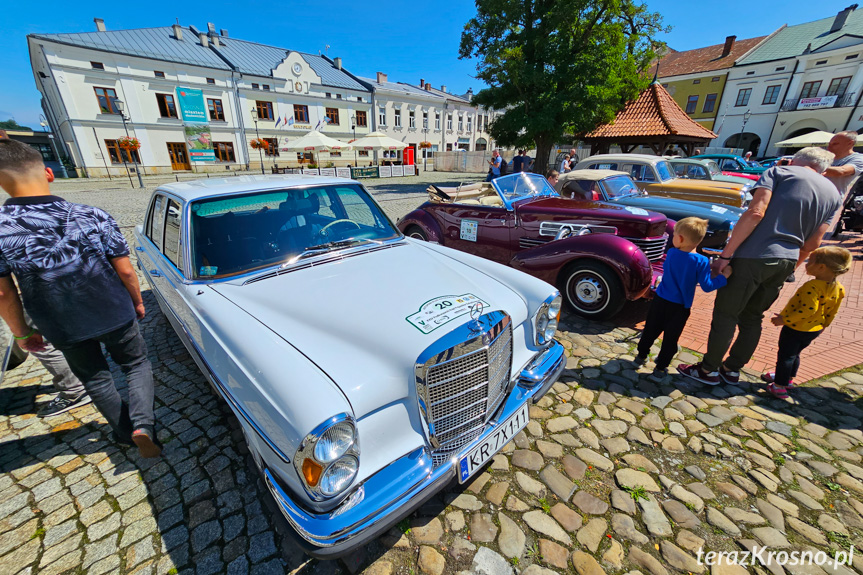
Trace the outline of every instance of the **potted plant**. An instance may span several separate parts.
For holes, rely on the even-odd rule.
[[[268,143],[262,139],[253,139],[250,141],[250,145],[252,149],[265,149],[268,147]]]
[[[419,143],[418,147],[421,149],[431,149],[432,147],[432,143],[427,141],[423,141]]]
[[[121,148],[130,151],[138,150],[141,146],[140,141],[136,138],[126,136],[128,137],[122,137],[117,139],[117,145]]]

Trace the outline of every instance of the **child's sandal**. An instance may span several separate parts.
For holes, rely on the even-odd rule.
[[[788,399],[789,396],[785,387],[778,386],[772,383],[767,386],[767,390],[775,397],[781,399]]]
[[[775,372],[766,372],[760,376],[762,380],[768,383],[774,383],[775,379]],[[794,381],[790,380],[786,387],[791,388],[795,386]]]

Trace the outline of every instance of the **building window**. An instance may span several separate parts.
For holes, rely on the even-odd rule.
[[[259,89],[259,84],[255,83],[252,83],[252,89],[255,90]]]
[[[112,164],[122,164],[124,161],[128,163],[139,163],[138,150],[132,150],[130,155],[128,150],[119,147],[116,140],[105,140],[105,144]]]
[[[40,153],[42,157],[45,162],[55,161],[55,157],[53,153],[49,144],[37,143],[30,143],[29,145]]]
[[[424,110],[423,115],[423,129],[427,129],[429,128],[428,119],[428,112]]]
[[[740,89],[737,96],[735,107],[739,107],[748,105],[752,90],[751,88],[747,88],[743,89]]]
[[[840,97],[844,96],[851,79],[850,75],[849,77],[836,78],[831,81],[828,87],[827,91],[826,96],[833,96],[835,95]]]
[[[774,104],[777,102],[780,90],[782,85],[775,85],[773,86],[768,86],[766,90],[762,105]]]
[[[695,79],[694,81],[693,79],[693,84],[698,85],[696,84],[700,84],[701,80],[699,79]]]
[[[402,126],[401,117],[401,110],[399,109],[395,109],[394,112],[394,126],[396,127],[400,127]]]
[[[209,112],[210,119],[218,121],[224,121],[225,117],[223,109],[222,100],[220,99],[207,99],[207,103]]]
[[[720,81],[721,78],[718,76],[716,76],[711,78],[711,82],[716,82]]]
[[[356,111],[355,115],[356,119],[356,127],[367,127],[367,113],[364,111]]]
[[[118,114],[119,112],[114,104],[117,99],[116,90],[109,88],[101,88],[98,87],[94,88],[101,114]]]
[[[827,63],[827,60],[818,60],[820,61],[816,61],[815,65],[823,65]]]
[[[477,120],[477,131],[481,132],[482,130],[483,132],[483,117],[482,115],[478,115]]]
[[[256,101],[256,106],[259,120],[274,120],[273,103],[268,101]]]
[[[800,99],[816,97],[820,88],[822,81],[805,82],[801,92]]]
[[[278,138],[261,138],[266,142],[267,146],[264,150],[265,155],[270,156],[279,156],[278,143]]]
[[[693,114],[696,110],[699,97],[697,94],[688,96],[686,108],[685,110],[687,114]]]
[[[270,86],[266,84],[263,84],[262,87],[263,90],[268,91],[270,90]]]
[[[459,132],[463,131],[464,127],[464,122],[463,115],[459,113],[458,118],[458,130]]]
[[[453,128],[453,114],[448,112],[447,117],[447,130],[452,130]]]
[[[717,98],[717,93],[713,93],[706,96],[702,111],[704,113],[710,113],[714,111]]]
[[[747,77],[748,76],[756,74],[755,73],[754,69],[753,71],[750,71],[746,72]]]
[[[154,76],[157,78],[165,78],[165,73],[162,71],[154,71]]]
[[[436,111],[435,116],[435,129],[440,131],[441,127],[441,113]]]
[[[216,160],[223,162],[235,162],[234,143],[218,142],[214,142],[213,144]]]
[[[358,96],[357,99],[358,102],[363,102],[363,98],[360,96]]]
[[[342,95],[340,94],[336,94],[336,99],[342,99]]]
[[[357,154],[361,157],[367,157],[369,156],[369,152],[366,150],[360,150]]]
[[[328,92],[326,92],[325,95],[326,98],[331,98],[332,96],[332,94]]]
[[[415,115],[415,111],[413,110],[409,110],[409,128],[416,128]]]
[[[216,83],[214,78],[206,78],[206,83],[209,84],[213,85]]]
[[[177,118],[178,116],[174,98],[171,94],[156,94],[157,102],[161,117],[166,118]]]
[[[309,123],[309,114],[307,105],[293,105],[294,115],[294,121],[297,123]]]
[[[378,125],[381,126],[386,126],[386,110],[385,106],[379,106],[379,114]]]
[[[853,54],[845,57],[845,60],[852,60],[858,58],[859,54]]]
[[[95,62],[91,61],[90,63],[92,69],[100,70],[104,70],[104,66],[103,63],[99,62]]]
[[[774,69],[776,70],[774,71],[779,72],[784,71],[786,67],[785,66],[781,66]]]
[[[472,132],[472,116],[467,116],[467,130],[468,132]]]
[[[325,114],[329,121],[329,125],[339,125],[339,108],[325,108]]]

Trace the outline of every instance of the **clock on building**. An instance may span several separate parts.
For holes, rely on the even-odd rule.
[[[296,76],[301,74],[303,69],[301,64],[297,62],[298,63],[294,63],[292,68],[293,72]]]

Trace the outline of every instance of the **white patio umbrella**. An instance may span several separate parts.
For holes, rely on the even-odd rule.
[[[812,146],[825,146],[835,134],[821,130],[808,133],[773,144],[777,147],[785,147],[800,148]],[[860,140],[858,137],[858,143]]]
[[[382,151],[383,150],[402,150],[408,146],[407,144],[390,137],[380,132],[374,131],[363,137],[351,142],[351,144],[355,149],[360,150]]]
[[[313,130],[296,139],[283,144],[280,148],[281,151],[303,151],[307,152],[318,151],[344,151],[353,149],[350,144],[335,139],[315,130]]]

